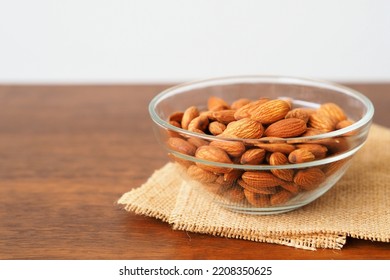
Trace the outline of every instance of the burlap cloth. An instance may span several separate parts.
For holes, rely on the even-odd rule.
[[[195,191],[188,185],[183,184],[181,176],[177,174],[175,164],[169,163],[155,172],[141,187],[133,189],[121,197],[118,202],[124,209],[140,214],[157,218],[172,225],[173,229],[247,240],[280,244],[303,249],[315,250],[317,248],[324,248],[341,249],[346,242],[346,236],[375,241],[390,242],[390,138],[390,129],[385,128],[378,125],[373,125],[366,143],[353,159],[351,166],[343,177],[333,188],[320,198],[308,205],[288,213],[273,215],[252,215],[235,213],[223,208],[216,203],[212,203],[210,195]]]

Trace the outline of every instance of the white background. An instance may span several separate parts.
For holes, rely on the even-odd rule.
[[[292,1],[266,0],[198,0],[194,1],[176,0],[51,0],[0,0],[0,83],[105,83],[174,82],[228,75],[257,74],[274,74],[310,77],[335,81],[376,82],[390,81],[390,0],[329,0],[325,1],[305,0]]]

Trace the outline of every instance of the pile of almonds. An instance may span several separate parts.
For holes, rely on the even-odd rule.
[[[186,172],[189,176],[197,181],[212,187],[223,193],[224,197],[236,203],[248,203],[256,207],[264,207],[284,204],[300,193],[314,190],[343,165],[345,160],[319,166],[306,168],[289,168],[289,164],[304,163],[324,158],[348,150],[348,134],[335,138],[300,141],[298,137],[317,135],[346,127],[353,123],[336,103],[321,104],[318,109],[298,107],[293,109],[292,100],[262,98],[255,100],[241,98],[229,104],[220,97],[213,96],[208,99],[207,109],[202,111],[197,106],[192,106],[181,112],[174,112],[169,118],[169,123],[177,127],[204,135],[214,135],[213,140],[200,137],[193,137],[168,130],[167,146],[173,151],[200,159],[217,163],[238,164],[243,165],[243,169],[235,169],[228,167],[224,167],[188,160],[169,154],[171,158],[186,168]],[[245,165],[286,165],[286,169],[272,169],[268,171],[246,170]],[[284,138],[296,138],[287,141]]]

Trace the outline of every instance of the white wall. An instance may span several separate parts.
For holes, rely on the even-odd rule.
[[[390,81],[390,0],[328,0],[324,1],[306,0],[292,1],[270,0],[266,1],[244,0],[200,0],[194,1],[176,0],[62,0],[0,0],[0,83],[86,83],[173,82],[226,75],[249,74],[279,74],[310,77],[338,81]]]

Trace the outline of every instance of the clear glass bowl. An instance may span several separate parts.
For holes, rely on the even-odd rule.
[[[183,177],[184,181],[203,192],[213,197],[213,201],[233,211],[254,214],[271,214],[287,212],[303,206],[315,200],[329,190],[345,173],[353,156],[363,145],[367,137],[374,112],[374,107],[368,98],[355,90],[333,83],[292,77],[270,76],[237,76],[203,80],[179,85],[165,90],[153,98],[149,106],[150,115],[155,124],[154,128],[157,139],[166,150],[170,159],[178,164],[177,170]],[[315,110],[325,103],[334,103],[341,107],[348,119],[354,121],[349,126],[320,134],[285,138],[263,137],[252,139],[223,136],[216,136],[182,128],[171,121],[174,116],[181,116],[188,107],[195,106],[200,111],[208,112],[207,103],[210,97],[220,97],[230,106],[235,100],[244,98],[254,100],[264,97],[271,99],[280,99],[289,102],[291,109],[303,107]],[[325,154],[307,162],[277,164],[277,160],[270,164],[271,157],[281,156],[288,159],[291,152],[308,144],[316,144],[325,149]],[[225,160],[213,160],[213,157],[203,157],[195,156],[205,151],[210,152],[210,146],[223,147],[229,158]],[[263,151],[262,160],[257,163],[242,161],[242,153],[254,149]],[[262,124],[265,130],[269,124]]]

